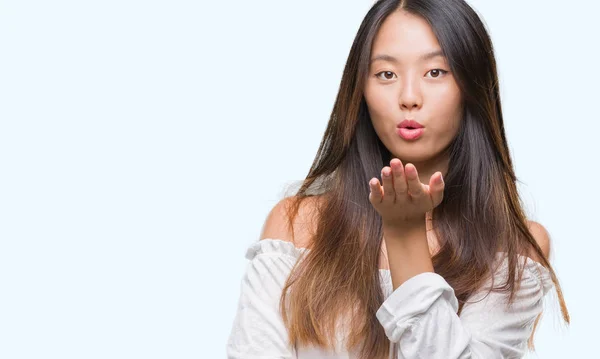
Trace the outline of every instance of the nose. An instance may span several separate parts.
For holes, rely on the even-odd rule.
[[[422,97],[420,90],[420,85],[418,81],[414,76],[407,75],[404,80],[401,84],[399,99],[399,103],[402,109],[410,110],[421,107]]]

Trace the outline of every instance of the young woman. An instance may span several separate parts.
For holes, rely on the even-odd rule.
[[[259,241],[250,246],[246,256],[250,261],[242,283],[238,309],[227,345],[228,358],[521,358],[528,348],[533,350],[533,333],[542,312],[543,297],[554,286],[566,324],[569,316],[557,277],[549,262],[550,240],[542,224],[526,220],[504,131],[495,60],[491,40],[478,15],[462,0],[382,0],[375,3],[366,16],[351,47],[337,99],[314,163],[297,193],[280,201],[268,215]]]

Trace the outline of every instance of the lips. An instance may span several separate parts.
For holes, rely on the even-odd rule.
[[[416,121],[412,120],[404,120],[398,124],[397,126],[398,128],[417,129],[425,127]]]
[[[397,134],[401,137],[406,140],[415,140],[419,138],[423,133],[424,129],[422,128],[413,129],[405,128],[397,128]]]
[[[413,120],[404,120],[397,125],[396,133],[401,137],[406,140],[415,140],[422,136],[424,130],[424,126],[417,122]]]

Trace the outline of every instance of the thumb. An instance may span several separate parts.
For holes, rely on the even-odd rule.
[[[430,193],[433,203],[434,207],[438,206],[442,202],[445,185],[442,176],[442,172],[436,172],[430,179],[429,187],[430,189]]]

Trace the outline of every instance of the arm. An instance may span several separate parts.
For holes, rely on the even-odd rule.
[[[418,225],[399,227],[401,226],[384,225],[383,229],[384,237],[392,280],[394,290],[404,283],[408,279],[418,274],[426,272],[434,272],[433,265],[426,236],[426,223],[424,219]]]
[[[297,247],[306,247],[309,240],[311,217],[314,212],[315,199],[306,200],[301,206],[293,234],[287,224],[286,209],[290,199],[284,199],[278,202],[268,214],[260,236],[261,240],[253,244],[249,249],[245,257],[250,260],[241,284],[241,292],[237,311],[227,345],[227,358],[232,359],[274,359],[291,358],[295,357],[295,353],[288,342],[288,333],[279,310],[279,302],[283,287],[293,267],[303,250]],[[262,240],[276,238],[282,240]]]
[[[512,306],[506,306],[508,293],[493,292],[486,294],[491,286],[486,286],[472,296],[464,307],[460,317],[456,314],[458,310],[458,301],[451,286],[439,275],[428,268],[431,261],[426,247],[422,243],[426,243],[425,234],[419,229],[405,233],[403,242],[398,231],[384,229],[394,291],[384,302],[376,314],[391,341],[398,344],[399,357],[408,359],[427,358],[432,359],[441,358],[448,359],[479,358],[483,359],[520,358],[525,354],[527,341],[532,332],[535,319],[542,310],[542,298],[552,284],[548,271],[538,263],[528,259],[527,264],[523,263],[524,257],[520,257],[520,263],[526,266],[520,286]],[[495,286],[505,281],[508,274],[505,261],[494,274]],[[539,243],[548,242],[547,237],[539,238],[534,234]],[[394,260],[405,265],[393,265]]]
[[[279,312],[279,302],[281,291],[295,260],[294,258],[286,254],[278,253],[263,253],[255,255],[249,263],[241,284],[241,292],[232,329],[228,338],[226,350],[228,359],[246,359],[259,358],[263,359],[276,358],[293,358],[293,352],[288,340],[287,330]],[[276,242],[272,245],[278,245],[282,248],[283,243]],[[256,245],[268,245],[262,241]]]

